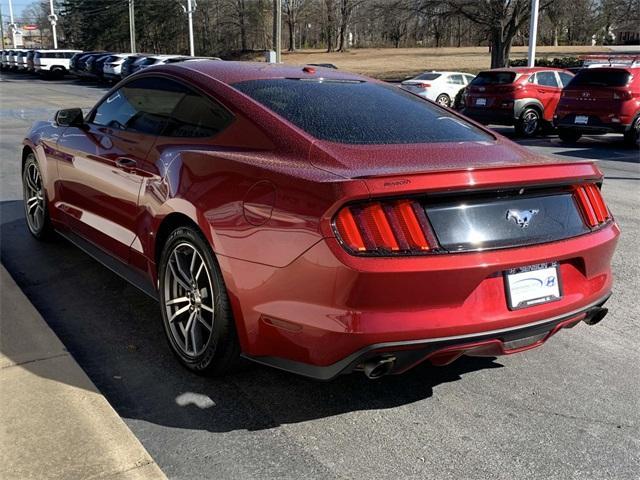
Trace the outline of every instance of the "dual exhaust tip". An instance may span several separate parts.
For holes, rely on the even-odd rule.
[[[393,370],[396,363],[396,356],[386,356],[376,357],[365,362],[363,366],[363,371],[366,377],[370,379],[377,379],[390,374]],[[587,314],[583,320],[586,324],[592,326],[598,324],[608,313],[608,309],[603,307],[593,307]]]
[[[377,379],[382,377],[390,373],[393,369],[395,365],[396,359],[394,356],[386,356],[384,357],[377,357],[368,361],[364,363],[364,367],[363,370],[366,377],[370,379]]]
[[[608,309],[603,307],[594,307],[593,309],[589,310],[587,314],[583,320],[585,324],[592,326],[598,324],[608,313]]]

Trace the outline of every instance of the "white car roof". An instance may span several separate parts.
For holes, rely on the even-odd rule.
[[[82,50],[64,49],[37,49],[36,52],[48,53],[53,52],[73,52],[77,53],[82,52]]]
[[[418,76],[424,74],[430,73],[434,73],[444,75],[449,75],[453,74],[462,75],[467,75],[476,76],[472,74],[467,72],[446,71],[440,71],[432,70],[430,71],[426,71],[422,72],[418,75],[415,76]]]

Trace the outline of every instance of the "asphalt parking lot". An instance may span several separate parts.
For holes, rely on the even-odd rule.
[[[513,357],[464,359],[444,368],[421,366],[404,375],[371,381],[356,373],[325,384],[255,365],[224,379],[199,378],[180,367],[171,354],[165,340],[156,303],[62,239],[46,244],[33,241],[24,223],[19,170],[20,143],[32,121],[50,117],[57,108],[90,107],[106,89],[70,80],[45,81],[14,75],[0,77],[0,238],[2,263],[79,363],[169,478],[261,479],[265,478],[608,479],[638,479],[640,468],[640,315],[636,300],[640,287],[640,256],[637,244],[640,237],[640,152],[623,147],[620,136],[589,137],[569,148],[553,136],[521,142],[539,153],[558,156],[568,161],[595,159],[607,175],[603,193],[623,232],[614,263],[616,284],[608,318],[594,328],[582,324],[558,335],[543,347]],[[498,130],[511,136],[511,129]]]

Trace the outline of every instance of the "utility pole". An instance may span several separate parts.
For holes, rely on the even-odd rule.
[[[53,47],[55,49],[59,48],[58,47],[57,37],[56,26],[58,18],[54,11],[54,9],[53,0],[50,0],[50,14],[48,18],[51,24],[52,31]]]
[[[190,56],[194,57],[195,53],[194,39],[193,26],[193,14],[197,8],[197,4],[196,0],[187,0],[187,6],[181,5],[185,13],[187,14],[188,18],[189,40]]]
[[[135,25],[135,17],[134,0],[129,0],[129,12],[130,34],[130,41],[131,53],[136,53],[136,48]]]
[[[276,63],[281,63],[281,54],[282,20],[282,0],[274,0],[276,4],[275,32],[275,39],[274,43],[276,55]]]
[[[538,19],[539,13],[539,0],[531,0],[531,7],[529,39],[528,54],[528,67],[534,67],[535,65],[536,46],[537,40]]]
[[[12,0],[8,0],[9,5],[10,21],[9,27],[12,37],[12,46],[13,48],[17,48],[16,41],[16,33],[17,27],[15,23],[14,22],[13,11]]]
[[[3,22],[1,3],[0,4],[0,29],[1,47],[3,51],[5,49],[4,32],[4,20]]]

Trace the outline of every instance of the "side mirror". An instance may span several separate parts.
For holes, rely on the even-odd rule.
[[[84,124],[84,118],[82,110],[79,108],[73,108],[69,109],[65,109],[57,111],[54,118],[55,123],[60,126],[72,126],[79,127]]]

